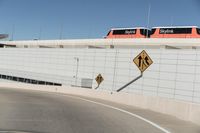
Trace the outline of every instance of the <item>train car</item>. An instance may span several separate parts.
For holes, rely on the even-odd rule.
[[[200,29],[196,26],[177,26],[175,27],[154,27],[152,28],[150,38],[200,38]]]
[[[110,30],[105,38],[109,39],[112,38],[110,39],[117,38],[149,38],[151,31],[147,28],[141,27],[138,27],[134,28],[115,28]]]

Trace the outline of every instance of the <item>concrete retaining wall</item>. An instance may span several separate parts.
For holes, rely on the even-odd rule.
[[[61,83],[68,86],[74,85],[81,86],[81,79],[93,79],[92,87],[95,88],[97,85],[94,79],[100,72],[103,76],[104,80],[99,89],[103,91],[115,91],[128,82],[140,74],[139,70],[133,62],[133,58],[137,56],[143,49],[53,49],[34,49],[29,48],[25,49],[16,49],[12,48],[10,49],[0,49],[0,74],[39,80],[57,83]],[[134,93],[134,94],[167,98],[196,103],[200,103],[200,50],[176,50],[154,49],[145,49],[154,62],[144,73],[143,77],[123,90],[124,93]]]

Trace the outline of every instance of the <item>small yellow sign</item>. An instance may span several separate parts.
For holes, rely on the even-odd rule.
[[[100,73],[95,79],[99,86],[101,84],[104,79]]]
[[[144,49],[140,54],[133,59],[133,61],[137,66],[140,70],[142,72],[143,72],[154,62],[152,60],[146,52]]]

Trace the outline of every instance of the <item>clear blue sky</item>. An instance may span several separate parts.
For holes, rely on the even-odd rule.
[[[0,0],[0,13],[1,17],[0,26],[0,33],[7,33],[11,35],[14,30],[13,39],[16,40],[24,40],[37,38],[46,39],[60,39],[61,28],[62,30],[62,39],[81,38],[101,38],[106,35],[109,29],[113,27],[125,27],[146,26],[147,22],[148,6],[151,5],[150,23],[149,26],[151,27],[156,26],[181,25],[195,25],[200,26],[200,0]]]

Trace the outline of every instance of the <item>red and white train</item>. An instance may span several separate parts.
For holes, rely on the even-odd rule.
[[[115,28],[110,30],[105,38],[148,38],[150,34],[148,33],[152,32],[148,29],[143,27],[138,27],[134,28]]]
[[[111,29],[105,38],[109,39],[109,38],[113,39],[114,38],[200,38],[200,28],[199,28],[196,26],[177,26],[175,27],[153,27],[150,31],[150,29],[144,27],[128,28],[117,28]]]

